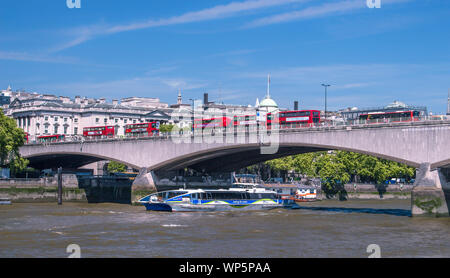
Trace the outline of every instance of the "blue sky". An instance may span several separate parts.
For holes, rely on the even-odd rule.
[[[365,0],[190,0],[169,0],[159,1],[137,0],[81,0],[81,9],[68,9],[65,0],[2,0],[0,4],[0,88],[6,88],[10,83],[12,88],[59,95],[116,98],[132,96],[158,97],[164,102],[175,103],[178,89],[182,90],[184,101],[193,98],[201,99],[204,92],[210,93],[210,99],[230,104],[254,104],[257,97],[261,100],[265,95],[267,74],[271,74],[271,95],[281,107],[292,108],[294,100],[300,101],[300,108],[324,109],[324,82],[331,84],[328,95],[328,109],[383,106],[397,99],[411,105],[425,105],[435,113],[445,112],[447,95],[450,83],[450,0],[381,0],[381,8],[368,8]]]

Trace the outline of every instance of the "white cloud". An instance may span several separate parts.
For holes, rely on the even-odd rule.
[[[70,34],[74,34],[75,38],[72,39],[51,49],[51,51],[60,51],[81,44],[98,36],[118,33],[121,32],[131,31],[156,27],[173,25],[190,23],[220,19],[236,16],[245,12],[267,8],[289,4],[297,2],[305,2],[311,0],[249,0],[241,2],[232,2],[228,4],[216,6],[198,11],[190,12],[177,16],[154,20],[156,19],[150,19],[146,21],[116,25],[95,25],[76,28],[66,32]]]
[[[0,51],[0,60],[8,60],[21,61],[34,62],[57,63],[70,63],[68,64],[76,63],[79,61],[78,60],[74,58],[68,57],[64,57],[60,56],[52,57],[40,54],[33,54],[25,52],[16,52],[4,51]]]
[[[287,22],[298,20],[314,18],[330,15],[334,15],[339,13],[343,13],[365,8],[366,9],[368,8],[365,0],[345,0],[345,1],[326,3],[322,5],[314,6],[306,8],[301,10],[293,11],[275,15],[264,17],[251,22],[245,25],[244,28],[251,28]],[[412,1],[410,0],[382,0],[382,5],[405,2]]]

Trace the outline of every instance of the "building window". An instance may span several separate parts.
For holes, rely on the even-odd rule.
[[[78,127],[74,127],[74,134],[77,135],[78,133]]]
[[[75,118],[74,121],[76,123],[78,123],[78,118]]]
[[[54,127],[54,134],[58,134],[58,127],[56,124]]]
[[[55,116],[54,119],[54,121],[58,121],[58,117]]]
[[[126,120],[125,118],[124,123],[127,123],[127,119]]]
[[[107,118],[104,118],[104,122],[106,125],[107,122]]]
[[[118,123],[118,119],[115,119],[115,123]]]
[[[45,116],[44,119],[46,121],[48,121],[48,116]]]
[[[64,127],[64,134],[67,134],[67,128],[69,127],[65,126]]]
[[[99,123],[99,118],[96,118],[96,123]]]
[[[64,118],[64,122],[67,122],[67,118]]]
[[[133,120],[133,123],[136,123],[136,120]]]

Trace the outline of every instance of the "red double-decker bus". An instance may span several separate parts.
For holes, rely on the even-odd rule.
[[[113,137],[115,134],[115,130],[114,126],[99,126],[97,127],[87,127],[83,128],[83,136],[86,137],[90,138],[95,137]]]
[[[233,124],[236,132],[237,131],[256,131],[258,127],[257,116],[255,115],[235,115],[233,118]]]
[[[159,134],[159,122],[149,122],[145,123],[129,124],[125,126],[125,135],[128,137],[132,137],[151,136],[155,136]]]
[[[224,129],[231,128],[233,122],[230,118],[226,117],[217,117],[219,118],[199,119],[195,119],[194,122],[194,126],[193,126],[195,130],[214,129],[220,130]]]
[[[55,142],[64,141],[65,139],[65,135],[49,135],[45,136],[41,136],[37,137],[37,141],[41,143],[50,142]]]
[[[359,115],[359,120],[362,125],[363,124],[383,123],[398,122],[404,122],[419,121],[420,111],[412,110],[410,111],[406,111],[384,112],[373,112]]]
[[[272,124],[278,122],[280,129],[310,127],[314,125],[319,124],[320,120],[320,110],[300,110],[296,111],[281,111],[277,113],[267,113],[267,128],[270,129]]]

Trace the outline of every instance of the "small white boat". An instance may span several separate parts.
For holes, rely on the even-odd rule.
[[[215,211],[238,210],[261,210],[279,208],[283,208],[283,200],[276,192],[260,188],[245,189],[243,188],[233,188],[229,189],[221,189],[217,190],[203,189],[184,189],[165,191],[148,195],[138,201],[145,206],[147,210],[160,211]]]
[[[10,205],[11,203],[12,202],[8,199],[4,198],[0,198],[0,205]]]

